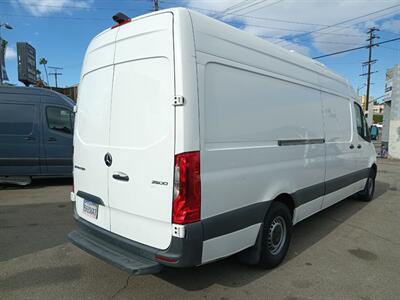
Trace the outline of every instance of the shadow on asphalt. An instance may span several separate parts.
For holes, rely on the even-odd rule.
[[[73,281],[81,277],[81,266],[64,266],[62,267],[38,268],[34,268],[8,277],[0,282],[0,290],[4,291],[11,290],[17,290],[21,288],[22,284],[24,288],[43,286],[48,286],[49,283],[54,284],[62,282],[66,282]],[[43,299],[47,299],[45,295],[43,295]]]
[[[154,275],[162,279],[188,291],[195,291],[204,289],[214,284],[217,284],[228,287],[240,287],[248,284],[267,274],[272,271],[257,268],[257,267],[240,264],[236,257],[231,257],[206,265],[195,268],[181,269],[165,268],[160,274]],[[369,204],[370,203],[360,201],[355,197],[350,197],[297,224],[293,229],[292,241],[286,258],[283,265],[317,243],[331,232],[338,226]],[[378,197],[385,193],[389,189],[389,184],[377,181],[374,201],[379,201]],[[312,265],[312,261],[305,263],[305,267]]]
[[[51,186],[57,186],[72,185],[73,181],[71,177],[67,177],[67,178],[63,177],[65,178],[33,178],[31,184],[24,186],[13,184],[0,184],[0,191],[3,190],[11,190],[34,189],[45,188]]]

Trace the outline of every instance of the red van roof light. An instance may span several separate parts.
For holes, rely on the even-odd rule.
[[[111,27],[112,29],[125,24],[131,22],[131,19],[123,13],[119,12],[112,17],[113,19],[117,24],[116,24]]]

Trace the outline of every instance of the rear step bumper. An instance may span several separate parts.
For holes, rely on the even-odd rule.
[[[155,273],[159,272],[163,266],[178,267],[190,267],[197,266],[201,264],[203,241],[202,226],[201,222],[192,223],[185,226],[185,238],[172,237],[170,245],[168,249],[162,250],[155,248],[130,240],[99,227],[79,217],[75,211],[74,215],[78,228],[74,231],[68,234],[69,240],[75,245],[85,251],[123,270],[135,275],[139,275]],[[161,256],[161,260],[156,259]]]
[[[71,242],[83,250],[103,260],[104,260],[121,269],[135,275],[140,275],[157,273],[162,269],[162,265],[159,263],[131,253],[127,252],[122,249],[93,236],[89,236],[78,230],[68,233],[68,237]]]

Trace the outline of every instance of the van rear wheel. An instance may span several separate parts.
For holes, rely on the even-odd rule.
[[[263,227],[263,231],[261,245],[261,251],[259,265],[264,268],[273,268],[279,265],[285,257],[289,247],[291,235],[292,223],[292,217],[289,208],[284,204],[280,202],[274,202],[271,206],[264,220]]]

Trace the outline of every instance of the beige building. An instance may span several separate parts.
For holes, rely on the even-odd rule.
[[[383,115],[384,111],[384,104],[376,104],[378,105],[374,105],[373,108],[373,114],[376,115]]]

